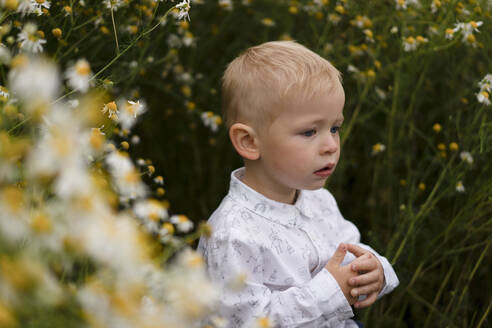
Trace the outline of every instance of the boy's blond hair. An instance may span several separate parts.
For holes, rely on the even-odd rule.
[[[230,63],[223,76],[222,93],[222,112],[228,127],[237,122],[252,124],[256,126],[262,126],[266,123],[272,122],[276,114],[285,102],[300,101],[305,101],[324,92],[330,92],[333,87],[341,84],[341,74],[330,62],[303,46],[293,41],[273,41],[249,48]]]

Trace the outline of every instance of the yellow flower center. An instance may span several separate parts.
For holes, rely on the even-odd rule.
[[[31,226],[33,230],[40,233],[44,233],[52,231],[53,226],[52,223],[49,218],[45,215],[40,213],[34,216],[31,223]]]
[[[90,72],[90,66],[88,62],[86,61],[79,61],[75,66],[75,68],[76,72],[80,75],[88,75]]]

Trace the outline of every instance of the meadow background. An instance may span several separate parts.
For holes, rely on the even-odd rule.
[[[114,326],[122,327],[197,326],[196,321],[212,312],[216,295],[204,276],[191,274],[203,270],[192,249],[201,233],[209,233],[205,222],[227,191],[230,172],[242,163],[232,149],[220,119],[220,84],[225,65],[247,47],[271,40],[296,40],[331,61],[342,72],[346,98],[341,161],[326,187],[336,196],[342,213],[360,228],[362,240],[390,259],[400,279],[400,287],[368,309],[355,311],[367,327],[486,327],[490,325],[491,296],[492,168],[492,134],[490,97],[492,80],[492,5],[491,1],[414,0],[340,1],[220,0],[183,2],[145,0],[65,1],[0,0],[1,69],[0,220],[0,323],[1,327]],[[55,158],[42,168],[31,163],[41,161],[38,142],[44,138],[44,116],[64,117],[55,107],[62,103],[71,118],[59,119],[60,128],[91,131],[89,159],[82,162],[83,170],[65,169],[67,150],[87,147],[76,143],[61,147],[56,140],[83,140],[83,136],[51,132],[51,142],[41,153]],[[46,98],[29,90],[45,87],[51,80],[44,69],[27,70],[27,79],[19,79],[24,68],[43,55],[57,65],[61,88]],[[103,224],[108,234],[80,235],[81,228],[100,232]],[[139,301],[147,294],[152,310]],[[85,180],[98,181],[81,192]],[[201,300],[188,286],[203,290]],[[67,179],[74,172],[87,179]],[[221,318],[213,318],[212,325],[221,327]],[[49,153],[50,144],[62,152]],[[94,225],[76,225],[81,219]]]

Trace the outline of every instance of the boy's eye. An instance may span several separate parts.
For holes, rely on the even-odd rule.
[[[309,130],[308,130],[302,133],[304,136],[309,137],[314,136],[316,134],[316,130],[315,129],[311,129]]]
[[[331,127],[330,130],[331,133],[334,134],[338,133],[340,131],[340,127],[338,126],[333,126],[335,127]]]

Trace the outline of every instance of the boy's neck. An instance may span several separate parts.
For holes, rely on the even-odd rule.
[[[297,196],[297,190],[289,188],[280,188],[271,181],[269,177],[264,174],[263,171],[259,170],[253,165],[246,165],[245,172],[242,182],[259,193],[268,198],[275,201],[288,204],[294,204],[296,200]]]

